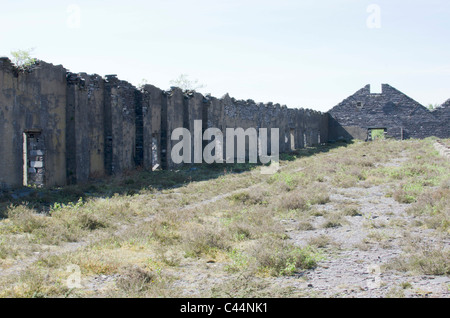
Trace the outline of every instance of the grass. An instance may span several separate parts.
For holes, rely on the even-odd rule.
[[[5,217],[0,223],[0,267],[7,269],[39,252],[38,261],[31,264],[27,270],[0,277],[1,297],[87,297],[96,296],[121,297],[165,297],[186,295],[186,290],[200,291],[198,295],[216,297],[231,295],[248,297],[300,295],[289,287],[281,288],[273,286],[273,279],[312,270],[330,254],[328,247],[335,244],[331,233],[353,222],[361,222],[361,229],[367,232],[366,242],[359,247],[363,250],[377,243],[387,248],[391,236],[384,233],[393,227],[402,231],[408,224],[398,219],[388,222],[360,218],[364,207],[353,200],[338,202],[333,198],[345,189],[359,188],[363,197],[364,189],[381,185],[392,198],[406,205],[405,212],[417,221],[417,226],[448,235],[450,196],[450,164],[432,149],[432,139],[399,142],[390,140],[368,143],[358,142],[301,149],[281,157],[281,171],[273,175],[261,175],[255,165],[233,165],[187,166],[175,171],[135,171],[89,184],[50,189],[35,189],[25,196],[14,199],[11,192],[0,198],[0,211]],[[412,271],[437,275],[448,275],[448,253],[443,249],[427,249],[420,246],[414,250],[407,250],[388,268],[398,271]],[[67,278],[66,267],[71,264],[79,266],[84,286],[91,284],[102,274],[112,280],[98,295],[87,289],[69,290],[64,282]],[[313,235],[303,243],[290,237],[292,231]],[[65,250],[67,243],[81,244],[78,250]],[[66,251],[53,255],[47,251]]]
[[[232,249],[234,250],[230,251],[228,256],[230,260],[230,263],[225,267],[226,271],[233,273],[241,272],[246,270],[248,268],[249,264],[249,259],[248,255],[237,249]]]
[[[331,239],[329,236],[325,235],[322,234],[322,235],[317,236],[310,239],[309,238],[308,245],[311,246],[318,248],[324,248],[330,245],[331,243]]]
[[[415,246],[415,250],[391,261],[386,267],[388,269],[392,269],[403,272],[409,272],[426,275],[450,275],[450,250],[447,248],[443,248],[426,246],[420,245],[422,246]]]
[[[325,219],[324,223],[321,226],[324,228],[335,228],[343,226],[347,222],[346,220],[341,214],[337,213],[331,213],[326,216]]]
[[[9,279],[9,282],[15,284],[10,288],[0,290],[0,298],[43,298],[60,296],[64,296],[69,292],[69,288],[65,285],[63,280],[57,278],[53,275],[49,275],[49,272],[43,269],[28,270],[22,273],[13,281]]]
[[[110,297],[164,297],[169,288],[173,288],[170,283],[170,278],[165,276],[160,273],[144,269],[138,266],[128,266],[120,270],[120,276],[117,280],[115,290],[111,292]]]
[[[362,215],[358,208],[352,205],[345,207],[342,212],[343,215],[348,216],[354,217]]]
[[[181,231],[182,235],[182,242],[186,257],[198,257],[205,255],[213,258],[221,251],[228,251],[230,247],[225,237],[225,235],[221,229],[217,227],[194,224],[185,226],[186,229]]]
[[[371,134],[372,139],[375,140],[381,140],[385,139],[385,136],[384,129],[372,129]]]
[[[211,290],[211,293],[207,296],[214,298],[266,298],[270,297],[279,298],[284,298],[296,296],[294,288],[286,287],[278,287],[274,286],[264,279],[247,273],[241,273],[231,279],[215,285]]]
[[[436,189],[425,191],[417,198],[417,201],[408,208],[407,212],[415,217],[423,219],[423,223],[429,228],[438,229],[444,232],[449,230],[450,224],[450,185],[447,180]]]
[[[8,222],[0,229],[0,233],[4,234],[11,233],[25,233],[30,234],[30,241],[43,244],[58,244],[64,242],[73,242],[78,241],[87,235],[100,229],[110,228],[114,228],[114,222],[123,221],[127,220],[133,213],[126,202],[122,204],[113,199],[107,200],[100,200],[90,201],[85,203],[80,199],[75,203],[59,205],[54,205],[48,213],[39,213],[25,205],[11,206],[8,209]]]
[[[251,252],[252,260],[257,272],[262,275],[276,276],[291,275],[295,272],[302,269],[311,269],[317,266],[317,262],[322,259],[321,254],[313,248],[309,246],[302,248],[296,247],[288,242],[271,238],[264,238],[256,243]]]

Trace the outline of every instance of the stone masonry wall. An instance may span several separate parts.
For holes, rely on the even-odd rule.
[[[368,130],[374,128],[385,128],[388,136],[399,139],[418,138],[425,138],[431,136],[436,136],[442,138],[450,138],[449,117],[449,106],[444,106],[434,111],[430,111],[426,108],[406,95],[387,84],[382,84],[382,94],[372,94],[370,91],[370,85],[365,86],[333,108],[329,112],[329,140],[346,139],[353,139],[353,138],[365,140],[368,138]]]
[[[43,148],[39,151],[45,151],[45,155],[40,158],[43,159],[44,181],[47,185],[66,184],[66,89],[66,70],[61,66],[56,66],[42,62],[30,73],[18,73],[9,60],[5,58],[0,58],[0,156],[1,160],[0,169],[0,187],[18,186],[23,184],[24,174],[24,134],[28,133],[43,141]],[[30,161],[27,165],[25,174],[37,166],[38,162]]]
[[[287,152],[295,148],[315,145],[328,139],[328,114],[306,109],[292,109],[272,103],[256,103],[252,100],[237,100],[227,95],[219,99],[194,92],[184,92],[177,88],[165,91],[151,85],[138,89],[126,81],[121,81],[114,75],[102,76],[68,72],[65,68],[40,61],[29,71],[18,71],[7,58],[0,58],[0,159],[0,188],[17,187],[40,180],[39,173],[43,172],[42,184],[46,186],[59,186],[84,182],[110,174],[120,173],[140,166],[149,170],[159,168],[176,168],[170,157],[171,149],[178,141],[171,141],[171,133],[175,128],[183,127],[189,130],[194,138],[194,120],[202,120],[202,132],[211,127],[220,129],[224,134],[224,155],[226,151],[225,128],[268,128],[270,141],[270,128],[280,128],[280,152]],[[203,140],[203,147],[209,142]],[[194,143],[192,138],[191,143],[192,151]]]

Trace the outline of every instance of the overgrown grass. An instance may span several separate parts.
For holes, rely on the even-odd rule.
[[[415,274],[434,275],[450,275],[450,250],[447,248],[416,246],[415,250],[402,256],[396,258],[387,264],[386,269],[392,269],[404,272],[411,272]]]
[[[317,266],[317,262],[322,259],[322,255],[313,248],[308,246],[303,248],[297,247],[283,240],[266,237],[255,244],[251,251],[251,260],[252,260],[257,272],[263,275],[275,276],[290,275],[299,270],[311,269]]]
[[[450,163],[446,159],[439,155],[432,145],[433,140],[430,138],[424,141],[411,141],[408,143],[416,143],[407,151],[411,152],[408,161],[401,165],[395,166],[382,166],[376,169],[372,169],[367,175],[368,180],[377,180],[378,184],[380,182],[391,184],[393,188],[391,195],[397,202],[409,204],[416,202],[421,195],[428,189],[436,187],[450,179]]]
[[[73,242],[78,241],[90,233],[100,229],[115,228],[114,223],[128,220],[133,216],[133,212],[128,202],[122,198],[118,200],[111,199],[107,200],[100,199],[84,203],[81,199],[76,203],[64,204],[55,204],[48,213],[39,213],[25,205],[14,206],[10,206],[8,210],[8,222],[0,229],[0,233],[26,233],[30,234],[30,241],[45,244],[58,244],[64,242]]]
[[[160,272],[155,272],[143,269],[138,266],[127,266],[120,271],[120,276],[117,280],[116,285],[117,289],[112,292],[109,296],[114,297],[154,297],[152,298],[161,297],[167,297],[167,292],[171,287],[175,290],[170,283],[170,278],[166,277]]]
[[[0,291],[0,298],[35,298],[58,297],[63,297],[68,294],[69,290],[70,290],[60,276],[48,275],[52,272],[41,268],[35,268],[32,270],[27,270],[12,279],[8,277],[2,284],[3,288]]]
[[[290,238],[285,224],[291,224],[291,231],[333,231],[362,216],[361,207],[353,201],[338,203],[332,200],[337,188],[368,187],[381,184],[397,201],[410,205],[406,211],[427,228],[447,232],[449,223],[449,163],[434,152],[431,140],[398,142],[390,140],[371,143],[358,142],[298,150],[281,158],[282,171],[270,176],[261,175],[256,165],[222,165],[181,167],[178,171],[136,171],[87,185],[72,186],[59,189],[36,189],[29,195],[16,199],[3,197],[0,209],[8,217],[0,222],[0,265],[7,266],[50,245],[56,251],[63,242],[93,242],[76,251],[54,256],[43,256],[21,276],[12,276],[0,282],[3,297],[64,297],[69,291],[64,285],[63,269],[69,264],[79,265],[85,281],[103,275],[112,277],[112,283],[102,295],[114,297],[162,297],[183,295],[183,291],[174,287],[203,278],[213,277],[214,287],[204,291],[207,295],[222,296],[231,293],[236,296],[279,295],[292,295],[292,290],[277,289],[264,281],[274,277],[291,275],[306,270],[313,270],[329,251],[328,247],[334,243],[330,235],[315,235],[301,246]],[[448,275],[448,253],[444,250],[417,249],[404,255],[391,268],[399,270]],[[383,229],[391,225],[368,219],[362,225],[368,232],[365,244],[386,244],[391,237],[383,235]],[[80,290],[69,295],[91,296],[88,291]],[[251,277],[246,283],[242,277]]]
[[[437,229],[447,232],[450,227],[450,179],[443,182],[437,189],[431,189],[422,193],[417,199],[417,201],[408,208],[407,212],[410,214],[423,219],[425,224],[428,228]]]

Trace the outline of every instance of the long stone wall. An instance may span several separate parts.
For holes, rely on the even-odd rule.
[[[56,66],[41,61],[28,72],[18,71],[7,58],[0,58],[0,188],[16,187],[25,184],[56,186],[84,182],[106,175],[120,173],[141,166],[146,169],[162,168],[169,169],[177,167],[170,158],[172,148],[178,141],[171,141],[171,134],[175,128],[183,127],[189,130],[194,139],[194,121],[202,120],[202,131],[212,127],[220,129],[225,135],[226,128],[280,128],[279,143],[281,153],[296,148],[315,145],[328,139],[328,115],[308,109],[292,109],[273,103],[256,103],[252,100],[237,100],[227,95],[219,99],[194,92],[183,92],[178,87],[166,92],[150,84],[138,89],[126,81],[121,81],[114,75],[102,76],[68,72],[63,66]],[[224,135],[224,149],[227,140]]]

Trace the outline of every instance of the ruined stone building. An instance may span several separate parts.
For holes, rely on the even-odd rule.
[[[114,74],[105,76],[69,73],[63,66],[56,66],[40,61],[30,72],[19,72],[7,58],[0,58],[0,157],[2,161],[0,168],[0,188],[33,185],[59,186],[84,182],[90,179],[122,172],[140,166],[146,169],[151,169],[156,166],[166,169],[174,166],[170,156],[173,145],[179,141],[171,141],[171,131],[182,126],[192,132],[194,128],[194,120],[202,120],[202,131],[212,126],[223,131],[227,128],[279,128],[279,150],[285,152],[307,145],[315,145],[328,139],[328,115],[310,109],[289,109],[278,104],[258,104],[251,100],[236,100],[227,95],[220,99],[194,92],[184,92],[176,87],[167,92],[148,84],[140,90],[129,83],[118,79]]]
[[[387,84],[382,84],[382,93],[371,93],[370,85],[365,86],[333,108],[329,112],[329,139],[357,139],[366,140],[370,139],[370,132],[374,129],[383,129],[387,136],[399,139],[419,138],[425,138],[431,136],[435,136],[441,138],[450,138],[450,101],[448,101],[441,106],[432,111],[412,99],[406,95]]]
[[[56,66],[41,61],[29,71],[19,71],[8,58],[0,58],[0,189],[29,185],[58,186],[86,182],[90,179],[123,172],[139,166],[150,170],[156,166],[166,169],[174,168],[174,164],[170,157],[172,147],[179,141],[171,141],[171,133],[176,128],[183,127],[189,130],[193,137],[194,120],[202,120],[202,132],[211,126],[224,132],[226,128],[279,128],[279,151],[284,152],[333,140],[356,138],[366,140],[372,128],[384,128],[388,136],[399,138],[421,138],[433,135],[449,138],[449,102],[432,112],[388,85],[384,85],[382,94],[371,94],[368,85],[332,109],[329,114],[307,109],[292,109],[273,103],[256,103],[252,100],[237,100],[226,95],[220,99],[195,92],[184,92],[177,88],[165,91],[148,84],[139,89],[113,75],[102,76],[68,72],[63,66]]]

